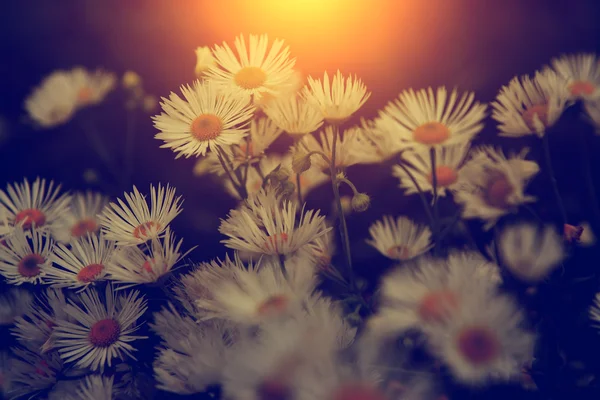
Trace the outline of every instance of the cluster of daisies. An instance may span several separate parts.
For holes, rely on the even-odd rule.
[[[59,188],[42,180],[11,185],[0,193],[0,273],[9,285],[48,286],[35,300],[22,289],[11,289],[0,301],[2,322],[10,325],[18,343],[10,355],[0,355],[0,385],[9,398],[35,394],[57,397],[107,399],[135,396],[135,385],[126,385],[127,363],[135,363],[136,344],[145,339],[139,328],[148,321],[148,334],[161,338],[152,369],[158,389],[179,394],[211,393],[229,399],[383,400],[445,398],[442,374],[464,385],[480,386],[498,382],[525,383],[534,357],[535,330],[524,309],[504,284],[508,278],[533,289],[562,265],[573,245],[591,242],[589,228],[570,224],[558,193],[556,198],[563,220],[560,233],[551,225],[498,223],[538,199],[527,193],[528,184],[541,170],[536,160],[527,159],[528,149],[511,155],[491,146],[470,147],[490,111],[470,93],[444,89],[405,90],[373,119],[346,126],[371,96],[363,82],[355,76],[337,73],[303,81],[283,40],[270,41],[266,35],[235,38],[233,49],[227,44],[197,48],[196,81],[161,101],[162,113],[153,117],[158,139],[178,157],[197,157],[195,175],[212,174],[239,203],[219,224],[229,255],[175,272],[185,254],[168,225],[181,211],[181,200],[170,186],[151,186],[149,199],[135,188],[113,203],[97,194],[61,194]],[[518,77],[502,88],[490,109],[501,136],[535,135],[548,147],[547,133],[567,107],[581,101],[589,122],[600,126],[600,67],[594,54],[559,57],[532,77]],[[405,194],[420,196],[429,224],[419,224],[406,216],[384,216],[369,227],[367,243],[398,264],[383,276],[377,290],[369,295],[354,272],[345,213],[366,211],[372,200],[349,179],[345,169],[356,164],[388,163]],[[66,121],[78,106],[100,100],[111,85],[108,75],[88,75],[80,82],[63,71],[50,76],[26,103],[31,117],[44,127]],[[481,220],[483,230],[499,229],[484,255],[475,248],[448,249],[443,239],[459,220],[440,215],[441,197],[451,198],[459,211],[457,217]],[[331,217],[306,207],[305,198],[314,187],[329,182],[337,211]],[[161,310],[148,317],[147,301],[135,285],[153,285],[162,289],[168,299]],[[283,133],[292,137],[293,145],[284,155],[266,151]],[[423,349],[428,356],[417,368],[413,363],[415,349]],[[590,311],[590,319],[600,322],[600,296]],[[340,195],[340,186],[347,185],[353,194],[346,203]]]

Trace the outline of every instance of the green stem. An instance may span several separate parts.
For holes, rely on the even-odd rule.
[[[298,202],[300,206],[303,204],[303,200],[302,196],[300,176],[302,174],[296,174],[296,187],[298,199]]]
[[[245,196],[242,196],[242,193],[238,184],[231,173],[227,164],[224,159],[220,149],[218,147],[216,150],[217,156],[220,162],[222,167],[225,171],[232,184],[238,195],[242,200],[245,199]]]
[[[433,199],[433,218],[434,224],[433,226],[435,242],[434,247],[434,253],[438,253],[440,244],[439,219],[438,201],[437,184],[436,155],[436,151],[434,147],[430,147],[430,153],[431,169],[432,177]]]
[[[339,192],[339,187],[335,162],[336,154],[336,149],[339,132],[339,128],[334,125],[334,130],[331,161],[330,166],[330,170],[333,194],[337,205],[340,224],[340,232],[343,250],[344,253],[348,276],[351,289],[356,290],[356,285],[351,256],[348,230]]]
[[[558,186],[554,171],[552,166],[548,135],[544,134],[543,138],[542,138],[544,153],[545,160],[554,193],[559,211],[561,215],[563,226],[568,223],[567,215]]]

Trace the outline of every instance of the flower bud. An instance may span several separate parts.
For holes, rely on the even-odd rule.
[[[353,197],[351,201],[351,205],[353,210],[357,212],[363,212],[367,210],[369,208],[370,204],[370,198],[367,194],[363,193],[356,193]]]
[[[132,71],[126,71],[123,76],[122,79],[122,84],[124,88],[128,89],[132,89],[141,85],[142,81],[141,78],[136,72]]]
[[[311,165],[310,156],[306,154],[297,154],[293,156],[292,165],[292,169],[296,174],[300,174],[306,171],[311,168]]]

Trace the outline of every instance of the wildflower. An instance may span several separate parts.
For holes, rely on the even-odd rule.
[[[60,213],[56,225],[51,234],[60,241],[67,243],[71,241],[86,237],[89,234],[96,235],[100,230],[100,223],[98,219],[99,216],[108,202],[108,198],[99,193],[89,192],[77,193],[72,196],[68,211]]]
[[[600,71],[599,60],[595,54],[587,53],[578,53],[580,54],[566,55],[558,58],[554,58],[551,63],[552,67],[560,77],[566,81],[567,85],[567,89],[572,99],[582,99],[585,101],[592,101],[600,99]]]
[[[369,229],[371,239],[367,240],[368,244],[376,248],[380,253],[389,258],[397,260],[407,260],[413,258],[426,252],[433,247],[431,240],[431,232],[428,227],[417,225],[407,218],[403,217],[399,217],[395,220],[389,216],[384,216],[382,220],[373,223]]]
[[[46,283],[48,273],[51,267],[51,257],[54,245],[54,241],[50,237],[39,231],[33,230],[30,235],[18,227],[7,240],[5,245],[0,245],[0,275],[4,276],[9,284],[20,285],[24,283],[28,283],[39,284]]]
[[[323,116],[319,109],[308,103],[306,99],[297,95],[293,95],[271,101],[264,109],[266,114],[278,127],[293,137],[297,138],[315,131],[323,125]]]

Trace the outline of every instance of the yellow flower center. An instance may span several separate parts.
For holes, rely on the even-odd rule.
[[[262,86],[266,80],[267,76],[265,72],[261,68],[252,66],[242,68],[240,71],[238,71],[234,77],[234,80],[237,85],[245,89],[254,89],[258,88]]]
[[[569,85],[569,89],[570,93],[574,96],[591,95],[595,92],[596,86],[592,83],[588,81],[574,81]]]
[[[217,116],[213,114],[202,114],[195,119],[191,124],[190,128],[191,130],[191,134],[196,140],[201,141],[207,141],[216,139],[223,130],[223,124],[221,119]]]
[[[431,145],[439,144],[445,142],[450,136],[450,132],[448,128],[444,124],[437,122],[428,122],[416,128],[413,132],[413,139],[417,142],[424,144]]]
[[[456,171],[450,167],[446,166],[440,166],[436,167],[436,171],[437,187],[446,187],[451,185],[457,181],[458,175]],[[429,173],[427,177],[429,183],[433,184],[433,178],[432,173]]]
[[[500,351],[500,344],[496,335],[489,328],[475,326],[466,328],[459,334],[457,340],[458,348],[463,357],[473,364],[478,365],[487,364],[496,358]]]

